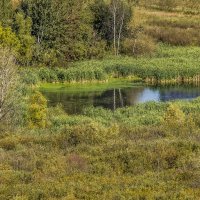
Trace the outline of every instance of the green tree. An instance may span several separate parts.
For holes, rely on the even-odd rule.
[[[13,27],[19,39],[21,46],[19,52],[20,53],[19,60],[20,64],[25,65],[30,65],[31,59],[32,61],[34,43],[35,43],[34,37],[31,35],[31,31],[32,23],[30,16],[25,18],[24,14],[21,12],[18,13],[16,13],[16,14]]]
[[[16,53],[18,53],[21,47],[21,46],[20,42],[18,38],[14,32],[12,32],[11,28],[3,28],[0,24],[0,47],[2,47],[7,48],[12,50]]]
[[[132,15],[132,6],[134,5],[132,1],[120,0],[112,0],[108,2],[103,0],[99,1],[95,1],[91,9],[93,11],[94,17],[94,28],[101,37],[106,40],[108,45],[113,46],[113,50],[115,55],[119,55],[121,47],[121,42],[129,33],[128,25],[131,19]]]
[[[104,44],[99,38],[95,36],[92,25],[92,14],[89,8],[88,3],[83,0],[62,0],[58,1],[46,0],[26,0],[21,4],[21,8],[32,20],[32,35],[36,38],[37,44],[37,50],[35,55],[35,59],[39,62],[44,62],[46,65],[48,60],[53,60],[54,63],[57,60],[64,61],[79,60],[85,58],[90,58],[94,56],[99,55],[104,49]]]
[[[12,1],[10,0],[1,0],[0,3],[0,21],[2,22],[3,26],[7,26],[11,25],[12,21],[12,17],[14,13],[12,6]]]

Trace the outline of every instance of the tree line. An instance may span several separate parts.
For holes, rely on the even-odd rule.
[[[125,38],[129,37],[131,32],[129,27],[129,23],[132,17],[133,11],[133,7],[137,1],[131,0],[48,0],[2,0],[0,3],[0,43],[2,47],[10,48],[16,53],[18,63],[23,66],[26,66],[42,64],[47,66],[54,65],[63,65],[67,62],[79,60],[104,57],[103,56],[108,52],[118,56],[121,52],[121,48],[122,42]]]

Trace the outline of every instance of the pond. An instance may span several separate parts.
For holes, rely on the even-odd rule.
[[[55,106],[60,103],[68,114],[79,114],[86,107],[92,106],[97,107],[101,107],[114,110],[121,107],[130,106],[140,103],[151,101],[167,101],[179,99],[185,99],[189,100],[200,96],[200,87],[188,85],[174,86],[148,86],[140,84],[129,82],[119,82],[115,83],[111,83],[88,85],[69,86],[61,85],[49,85],[40,88],[41,92],[45,95],[48,100],[49,106]]]

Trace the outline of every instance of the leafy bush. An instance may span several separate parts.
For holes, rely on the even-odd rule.
[[[29,101],[30,101],[28,109],[28,120],[29,126],[30,128],[34,128],[37,127],[42,128],[46,127],[46,121],[47,115],[46,117],[47,111],[47,101],[43,95],[41,93],[37,92],[31,96]]]
[[[46,199],[112,199],[116,198],[127,199],[185,199],[192,199],[197,200],[200,196],[199,183],[199,155],[200,151],[199,136],[200,123],[198,125],[199,115],[194,115],[194,110],[200,111],[199,98],[191,101],[178,101],[170,103],[157,103],[153,102],[142,104],[132,107],[119,109],[114,112],[107,110],[91,108],[85,110],[85,114],[78,116],[70,116],[65,114],[60,107],[48,109],[48,127],[18,130],[17,133],[4,134],[0,135],[0,167],[1,173],[0,186],[0,199],[37,199],[41,198]],[[188,132],[189,117],[192,113],[195,124],[192,131]],[[54,129],[54,123],[57,118],[60,128]],[[174,134],[174,130],[182,127],[179,134]]]

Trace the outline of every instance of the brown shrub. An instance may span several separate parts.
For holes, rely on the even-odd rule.
[[[133,55],[137,56],[142,55],[152,55],[155,51],[156,49],[156,45],[154,41],[151,37],[142,34],[136,39],[131,39],[129,38],[125,39],[125,40],[123,44],[123,48],[122,52],[128,55]]]
[[[73,153],[75,154],[70,154],[67,158],[67,162],[70,169],[73,170],[77,170],[84,171],[88,169],[86,168],[88,168],[86,159],[82,157],[77,154]]]
[[[200,39],[198,38],[200,37],[197,32],[197,30],[191,29],[185,29],[168,27],[159,27],[155,26],[157,27],[151,27],[147,28],[146,33],[153,37],[154,38],[158,41],[173,45],[179,45],[184,46],[189,45],[193,45],[197,44]]]

